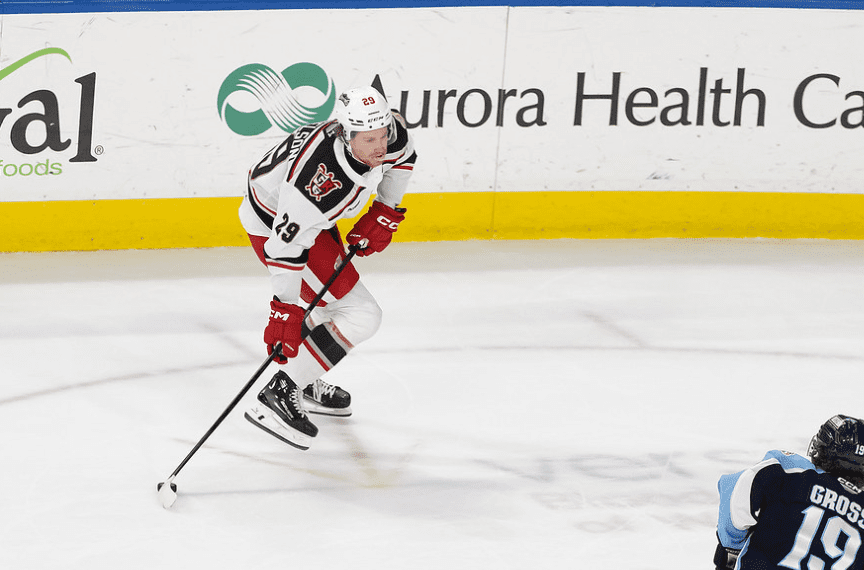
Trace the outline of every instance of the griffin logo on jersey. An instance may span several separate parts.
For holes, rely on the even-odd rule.
[[[342,187],[342,183],[334,178],[334,174],[328,171],[324,164],[319,164],[317,170],[309,184],[305,188],[314,199],[320,202],[327,194]]]

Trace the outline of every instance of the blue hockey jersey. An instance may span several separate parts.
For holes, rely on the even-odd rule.
[[[736,568],[742,570],[762,570],[785,568],[796,570],[864,570],[864,551],[861,547],[864,530],[864,499],[859,488],[846,481],[816,468],[801,455],[775,450],[767,453],[762,462],[741,472],[722,476],[718,484],[720,503],[717,533],[721,544],[726,548],[741,549]]]

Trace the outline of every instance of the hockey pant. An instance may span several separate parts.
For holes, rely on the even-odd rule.
[[[311,313],[305,323],[309,330],[296,356],[281,367],[302,389],[340,362],[354,346],[372,337],[381,325],[382,311],[372,295],[359,279],[359,275],[353,265],[349,262],[322,300]],[[344,250],[337,232],[322,231],[309,251],[308,260],[302,274],[303,279],[301,296],[302,302],[310,303],[330,277],[344,255]],[[249,234],[249,238],[258,257],[266,265],[263,247],[268,238]]]

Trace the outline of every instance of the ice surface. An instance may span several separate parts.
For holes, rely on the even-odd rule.
[[[0,255],[0,568],[19,569],[335,569],[691,569],[712,567],[718,477],[756,462],[771,447],[803,452],[814,430],[834,412],[864,416],[861,387],[864,370],[864,242],[747,240],[548,241],[393,244],[386,252],[356,261],[364,281],[386,311],[382,328],[326,377],[352,392],[354,415],[348,419],[313,417],[321,431],[309,452],[293,449],[248,424],[242,416],[259,383],[177,476],[178,498],[171,510],[161,508],[156,491],[267,356],[261,338],[270,296],[268,278],[250,248]]]

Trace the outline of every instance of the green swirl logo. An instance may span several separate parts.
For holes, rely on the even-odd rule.
[[[71,58],[67,52],[60,48],[46,48],[32,53],[5,67],[0,70],[0,80],[1,80],[15,71],[37,58],[53,54],[61,55],[65,57],[71,62]]]
[[[323,69],[313,63],[303,62],[289,66],[279,74],[263,64],[248,64],[237,69],[227,76],[220,87],[217,103],[219,116],[233,132],[245,136],[254,136],[262,133],[275,126],[290,134],[303,125],[328,119],[334,107],[336,95],[335,85]],[[243,92],[251,94],[257,102],[258,109],[250,112],[238,110],[229,103],[229,98]],[[309,106],[308,100],[324,100],[319,106]],[[302,94],[305,104],[301,103],[298,96]]]

